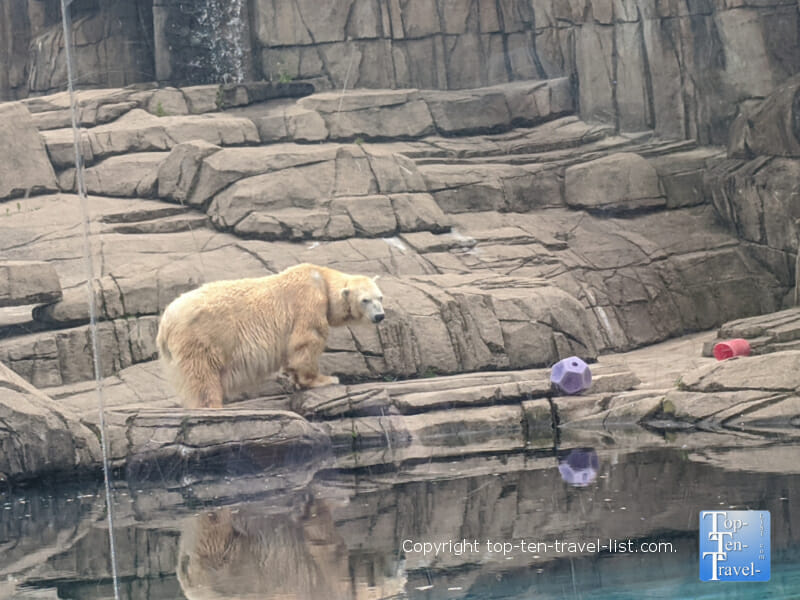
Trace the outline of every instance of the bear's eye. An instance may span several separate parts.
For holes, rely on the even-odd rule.
[[[367,298],[365,298],[360,301],[364,304],[370,303],[368,302],[371,301]]]

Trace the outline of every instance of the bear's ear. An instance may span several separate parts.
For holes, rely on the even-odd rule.
[[[347,288],[343,288],[341,291],[341,295],[343,299],[347,300],[349,296],[350,290]]]

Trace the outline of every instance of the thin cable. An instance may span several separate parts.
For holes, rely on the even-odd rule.
[[[343,86],[340,93],[337,110],[334,116],[337,124],[340,119],[344,96],[346,93],[348,80],[355,56],[354,47],[351,47],[350,58],[343,82]],[[331,187],[328,196],[332,201],[334,192],[336,188],[336,170],[334,167],[334,174]],[[338,150],[337,152],[337,158],[338,156]]]
[[[111,490],[103,395],[103,385],[100,361],[100,343],[97,333],[97,315],[94,288],[95,273],[91,252],[89,211],[83,172],[83,163],[77,117],[77,109],[73,84],[71,28],[71,21],[68,7],[73,0],[61,0],[62,20],[64,32],[64,43],[74,147],[77,185],[83,220],[84,254],[86,269],[88,302],[90,319],[90,330],[93,352],[94,369],[98,399],[103,467],[109,536],[110,551],[114,596],[115,600],[120,599],[117,565]]]

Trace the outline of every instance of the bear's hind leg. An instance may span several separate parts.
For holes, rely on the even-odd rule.
[[[184,374],[183,399],[184,406],[189,409],[196,408],[223,408],[224,391],[220,373],[210,366],[193,364]]]
[[[326,376],[319,373],[319,358],[324,349],[325,341],[320,336],[309,333],[302,335],[294,332],[290,340],[288,358],[288,363],[285,369],[299,387],[307,389],[329,385],[338,384],[338,377]]]

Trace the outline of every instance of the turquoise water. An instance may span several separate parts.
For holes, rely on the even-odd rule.
[[[755,442],[746,447],[720,445],[713,448],[664,447],[633,450],[612,446],[551,451],[491,453],[375,463],[352,467],[356,456],[330,456],[317,463],[285,461],[264,471],[248,472],[248,460],[181,472],[155,469],[150,479],[118,472],[115,482],[115,527],[123,598],[142,600],[194,598],[455,599],[548,599],[621,600],[645,598],[800,598],[800,474],[794,472],[798,446]],[[112,598],[105,513],[99,485],[61,483],[26,489],[8,489],[0,493],[0,598]],[[772,578],[768,583],[700,582],[698,560],[699,510],[755,509],[771,511]],[[424,554],[425,542],[439,549]],[[597,540],[608,548],[593,552]]]

